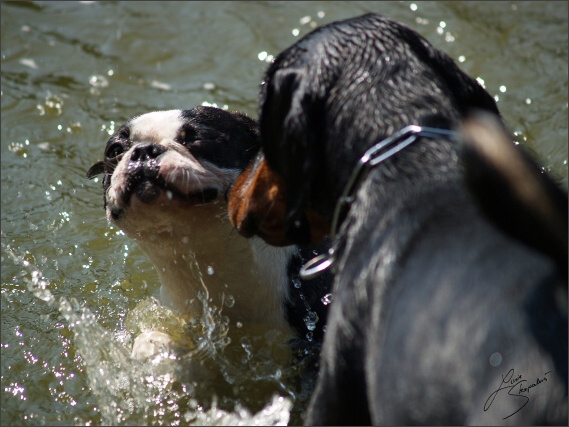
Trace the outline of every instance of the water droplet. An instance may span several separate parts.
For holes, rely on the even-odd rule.
[[[212,275],[214,274],[214,270],[212,266],[207,266],[207,273],[208,275]]]
[[[301,286],[301,282],[299,278],[297,277],[295,277],[292,279],[294,287],[297,289],[299,289]]]
[[[233,296],[231,295],[227,295],[224,300],[225,307],[226,306],[230,308],[234,306],[235,302],[235,300]]]
[[[89,82],[91,86],[99,88],[108,87],[108,80],[105,76],[101,75],[94,75],[90,77]]]
[[[242,337],[241,340],[241,345],[245,352],[246,352],[247,358],[247,359],[251,359],[251,358],[253,354],[253,347],[248,337]]]
[[[333,295],[330,293],[327,294],[321,298],[322,303],[325,305],[327,305],[331,303],[333,299]]]
[[[314,312],[311,311],[303,319],[305,323],[308,330],[312,331],[316,329],[316,323],[317,323],[319,319],[318,315]]]
[[[490,360],[489,361],[491,366],[496,367],[500,365],[502,361],[502,356],[499,352],[495,352],[490,356]]]
[[[151,86],[154,88],[161,89],[167,91],[171,90],[172,88],[172,86],[170,84],[163,82],[155,80],[154,80],[151,82]]]
[[[19,60],[19,63],[32,69],[38,69],[37,63],[32,59],[27,58],[23,58]]]
[[[242,322],[238,322],[240,321],[236,322],[236,327],[238,328],[242,328],[243,325]]]

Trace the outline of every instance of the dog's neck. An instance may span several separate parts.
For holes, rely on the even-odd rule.
[[[292,248],[272,248],[257,238],[250,240],[243,238],[234,231],[223,210],[211,206],[200,211],[194,209],[194,220],[188,218],[178,223],[170,222],[167,227],[149,231],[126,233],[135,239],[157,270],[161,283],[160,298],[163,305],[180,313],[202,314],[204,298],[198,298],[198,293],[208,297],[208,304],[221,308],[232,322],[260,322],[284,326],[284,309],[282,301],[286,299],[288,289],[287,266]]]
[[[341,280],[345,277],[359,277],[374,274],[374,294],[383,296],[377,300],[386,301],[385,294],[391,290],[382,285],[393,282],[393,277],[401,272],[398,268],[416,245],[427,228],[434,223],[444,224],[443,218],[455,218],[450,221],[468,221],[473,218],[473,204],[468,201],[458,182],[454,180],[435,182],[422,189],[410,182],[403,185],[395,181],[385,182],[378,189],[378,182],[383,180],[380,170],[373,170],[362,183],[352,205],[336,237],[333,269]],[[361,292],[356,293],[349,309],[357,312],[361,306],[367,304],[371,290],[361,288]],[[381,306],[378,305],[371,318],[361,319],[363,323],[375,321],[380,317]],[[361,260],[360,253],[373,254],[372,258]]]
[[[362,181],[354,196],[350,209],[337,235],[339,252],[348,251],[357,250],[354,248],[348,249],[353,234],[368,235],[372,245],[378,247],[387,242],[398,241],[393,247],[406,248],[406,241],[412,241],[416,233],[421,231],[425,223],[432,223],[435,215],[447,215],[454,216],[456,212],[462,212],[466,218],[475,208],[474,202],[468,193],[461,191],[464,187],[462,167],[457,157],[451,154],[445,161],[441,156],[437,161],[441,164],[425,163],[422,171],[401,172],[395,167],[391,169],[373,168]]]
[[[433,128],[412,125],[404,128],[397,132],[393,135],[379,142],[367,150],[354,167],[352,174],[345,187],[343,192],[336,204],[331,226],[333,235],[336,233],[340,218],[342,209],[344,205],[348,205],[354,201],[355,194],[362,182],[366,177],[370,170],[378,166],[409,146],[422,138],[438,138],[457,139],[456,133],[450,130]]]
[[[438,187],[443,188],[450,182],[455,182],[461,179],[460,167],[456,153],[456,146],[459,142],[459,136],[451,130],[414,126],[408,126],[369,148],[354,166],[351,175],[344,186],[343,192],[336,201],[331,224],[333,247],[329,254],[317,257],[304,266],[300,271],[301,277],[307,279],[320,274],[330,267],[337,269],[337,261],[346,242],[346,230],[363,229],[369,228],[370,232],[377,231],[376,221],[386,221],[381,212],[396,212],[395,206],[407,201],[422,200],[423,194],[415,194],[425,187],[435,195]],[[415,149],[414,144],[423,144],[422,149]],[[397,156],[396,165],[390,163],[391,159]],[[417,206],[416,209],[426,212],[425,207]],[[427,206],[432,204],[425,200]]]

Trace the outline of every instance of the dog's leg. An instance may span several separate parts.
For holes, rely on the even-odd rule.
[[[332,313],[341,308],[332,306],[320,362],[319,378],[308,409],[305,420],[305,425],[371,425],[371,419],[366,394],[367,389],[365,379],[363,357],[361,350],[360,338],[345,333],[345,325],[341,325],[343,317],[340,313]],[[335,340],[335,343],[325,341]]]

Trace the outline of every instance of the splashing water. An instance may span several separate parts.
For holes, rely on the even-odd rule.
[[[93,313],[78,303],[75,298],[55,297],[47,288],[49,281],[29,261],[17,255],[8,247],[5,252],[28,272],[31,278],[23,278],[33,295],[58,310],[74,332],[75,343],[81,354],[88,375],[90,387],[98,402],[102,424],[109,425],[191,424],[196,425],[288,425],[293,405],[294,393],[283,381],[283,368],[256,362],[253,352],[256,342],[245,347],[246,337],[241,336],[239,348],[246,353],[243,363],[247,372],[227,359],[222,353],[231,341],[227,332],[227,322],[219,322],[221,313],[207,310],[207,296],[199,295],[204,301],[204,315],[201,322],[194,322],[188,330],[195,343],[195,347],[181,356],[164,351],[144,363],[131,358],[130,351],[114,334],[101,326]],[[221,393],[220,402],[214,394],[219,390],[205,388],[213,395],[209,409],[203,401],[199,381],[179,381],[188,373],[182,372],[190,360],[200,372],[220,372],[227,385],[236,387],[234,393],[251,393],[243,379],[250,375],[266,393],[258,398],[264,401],[258,412],[254,413],[236,400],[229,399]],[[263,382],[270,382],[274,391],[272,399],[267,403],[266,385],[262,388]],[[214,374],[215,383],[220,382]]]

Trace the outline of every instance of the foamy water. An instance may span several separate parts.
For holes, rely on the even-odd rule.
[[[287,386],[280,381],[283,368],[277,365],[270,367],[258,365],[250,372],[241,369],[223,354],[224,349],[231,343],[221,316],[216,318],[216,311],[207,310],[207,303],[199,327],[194,323],[192,340],[196,343],[192,349],[182,354],[162,352],[144,362],[133,359],[128,346],[128,331],[123,330],[118,333],[112,333],[101,326],[92,312],[78,303],[74,298],[55,297],[48,288],[49,280],[33,265],[8,248],[4,251],[32,277],[25,279],[29,290],[36,297],[52,307],[57,308],[74,333],[74,341],[82,357],[89,380],[89,385],[98,402],[103,425],[191,424],[196,425],[288,425],[293,404],[291,398],[274,394],[260,411],[253,413],[236,400],[232,411],[219,407],[214,383],[201,388],[183,373],[187,364],[207,358],[207,363],[200,364],[208,374],[201,376],[200,380],[214,379],[219,372],[227,383],[241,384],[247,379],[260,382],[274,379],[287,391]],[[166,324],[175,325],[173,318],[167,319],[168,311],[151,299],[139,306],[136,320],[141,328],[148,326],[148,314],[156,315],[158,309]],[[249,362],[255,357],[251,338],[241,335],[241,345]],[[210,390],[208,408],[201,402],[199,390]],[[205,332],[199,336],[195,335],[198,329]],[[225,407],[229,400],[225,397]],[[250,363],[243,366],[252,367]]]

